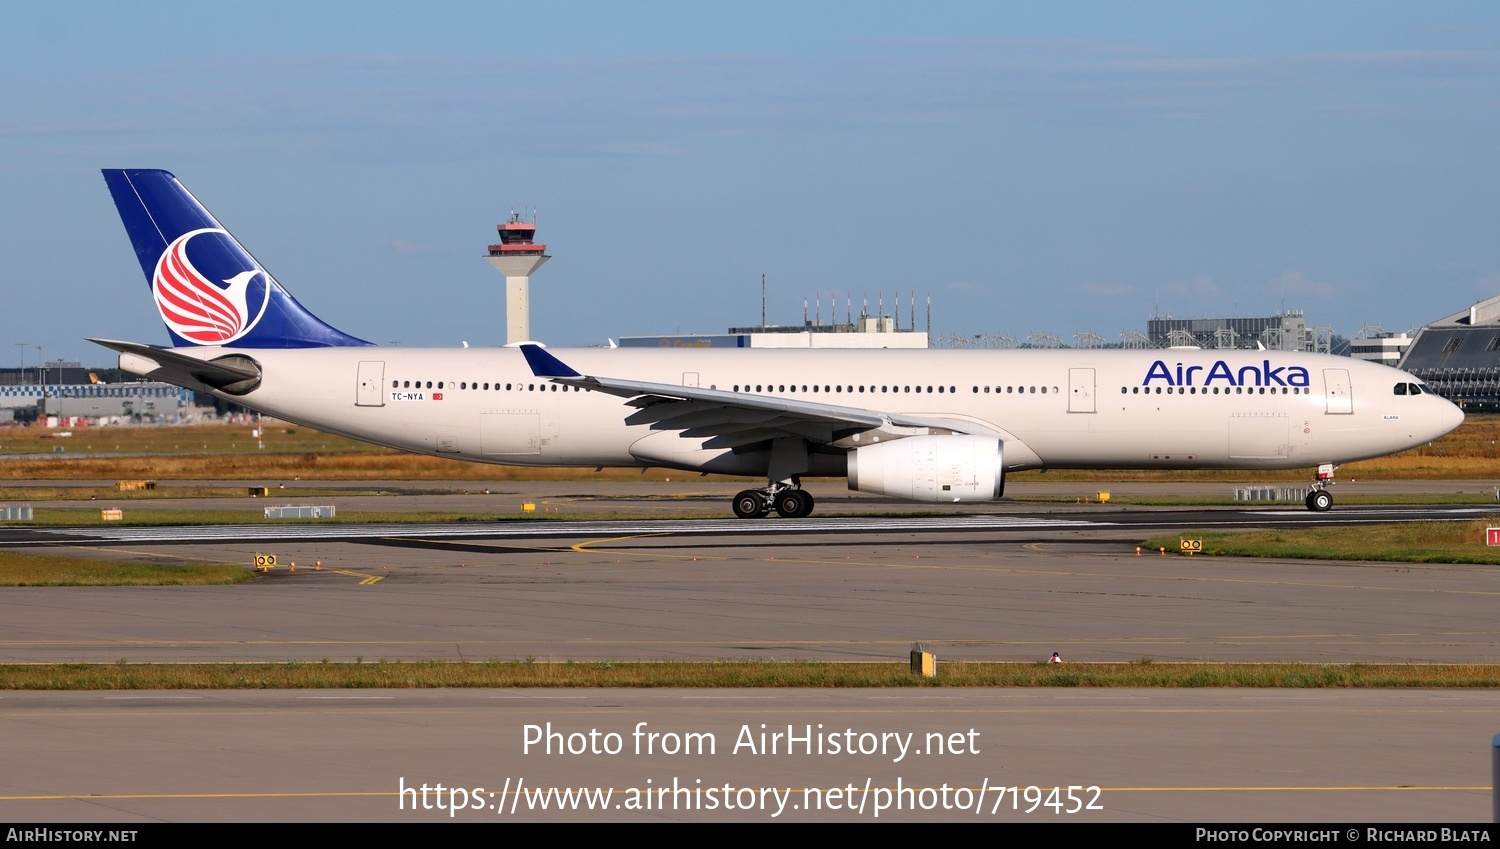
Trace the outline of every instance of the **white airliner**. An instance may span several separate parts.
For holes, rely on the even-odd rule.
[[[377,347],[333,328],[303,309],[171,175],[154,169],[104,172],[174,347],[105,340],[126,372],[203,391],[290,422],[406,451],[502,465],[666,468],[766,478],[766,485],[736,495],[732,508],[739,517],[807,516],[814,500],[801,486],[803,477],[846,476],[850,489],[928,502],[988,501],[1002,497],[1007,472],[1034,469],[1317,469],[1306,502],[1309,510],[1330,510],[1332,471],[1341,463],[1399,452],[1436,439],[1461,424],[1462,411],[1403,371],[1348,358],[1289,352],[1198,350],[1028,350],[548,349],[529,343],[503,348],[419,349]]]

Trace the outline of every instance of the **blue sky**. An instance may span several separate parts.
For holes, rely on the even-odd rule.
[[[714,331],[759,320],[761,273],[767,274],[771,321],[799,323],[804,299],[869,301],[932,297],[935,332],[1120,336],[1157,311],[1183,317],[1306,309],[1309,322],[1352,336],[1366,323],[1404,330],[1500,292],[1500,195],[1495,152],[1500,134],[1500,8],[1493,4],[835,3],[259,4],[232,10],[217,4],[69,3],[0,6],[0,364],[19,364],[18,341],[97,365],[110,359],[83,336],[166,341],[99,173],[104,166],[171,169],[306,306],[337,327],[371,340],[416,345],[499,344],[505,332],[500,277],[481,257],[511,208],[534,207],[553,259],[533,280],[533,336],[552,345],[591,344],[624,334]]]

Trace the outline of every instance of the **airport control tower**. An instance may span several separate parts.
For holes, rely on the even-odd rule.
[[[513,212],[509,220],[496,226],[501,243],[489,245],[487,259],[506,278],[506,292],[507,344],[530,340],[529,321],[529,276],[551,257],[545,253],[546,245],[533,243],[536,227],[534,215],[531,222],[524,221],[519,213]]]

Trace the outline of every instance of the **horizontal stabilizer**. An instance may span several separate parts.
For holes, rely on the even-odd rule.
[[[222,356],[213,360],[200,359],[183,352],[190,349],[166,349],[138,343],[99,339],[88,339],[92,342],[119,352],[121,356],[121,370],[140,376],[147,376],[170,383],[196,388],[193,384],[237,394],[248,392],[260,383],[261,368],[251,358],[241,355]]]

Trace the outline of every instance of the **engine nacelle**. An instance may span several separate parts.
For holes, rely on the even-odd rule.
[[[911,437],[860,447],[848,453],[848,487],[852,490],[927,502],[990,501],[1002,497],[1004,489],[1003,443],[995,438],[969,435]]]

